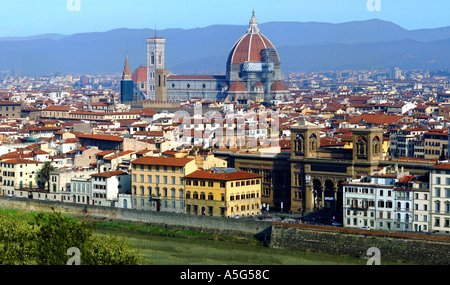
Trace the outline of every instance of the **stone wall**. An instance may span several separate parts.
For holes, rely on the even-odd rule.
[[[49,213],[53,211],[53,207],[57,212],[75,217],[99,220],[109,220],[129,222],[138,222],[147,224],[151,226],[168,227],[189,230],[193,230],[226,234],[230,234],[255,237],[262,240],[268,240],[270,237],[271,223],[266,221],[260,221],[248,218],[237,219],[203,216],[198,216],[176,213],[158,212],[117,208],[102,206],[86,205],[49,201],[36,200],[25,198],[17,198],[0,196],[0,209],[8,209]]]
[[[0,208],[27,211],[51,213],[53,209],[63,214],[81,218],[100,220],[108,220],[128,222],[139,222],[152,226],[165,227],[244,236],[251,236],[269,242],[272,248],[282,248],[303,251],[319,252],[336,255],[342,255],[371,258],[367,253],[369,248],[375,247],[380,250],[380,258],[381,264],[388,262],[402,262],[406,264],[441,265],[450,265],[450,237],[409,233],[394,233],[390,232],[357,230],[334,227],[315,226],[298,224],[276,223],[255,220],[247,218],[239,219],[222,218],[171,213],[166,213],[98,206],[46,201],[0,196]]]
[[[274,223],[272,227],[270,246],[274,248],[288,248],[293,250],[319,252],[336,255],[343,255],[359,257],[365,256],[369,259],[373,256],[367,253],[370,247],[375,247],[379,249],[381,265],[384,262],[401,262],[407,264],[434,265],[445,265],[450,264],[450,237],[426,235],[427,234],[401,233],[396,233],[377,231],[354,230],[342,228],[334,228],[319,226],[313,226],[292,224]]]

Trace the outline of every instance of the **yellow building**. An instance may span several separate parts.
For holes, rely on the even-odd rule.
[[[42,162],[26,159],[17,158],[13,159],[6,159],[2,161],[0,165],[1,177],[1,195],[12,195],[22,197],[28,197],[28,190],[40,188],[44,191],[46,191],[44,178],[40,177],[39,171],[42,166]]]
[[[252,216],[260,214],[261,196],[261,176],[243,171],[237,171],[234,169],[216,169],[212,170],[198,170],[190,174],[185,176],[186,204],[186,214],[226,217],[239,217]]]
[[[131,163],[132,185],[132,201],[134,209],[159,211],[170,212],[185,212],[184,195],[184,177],[198,169],[193,158],[158,157],[144,156],[132,161]]]

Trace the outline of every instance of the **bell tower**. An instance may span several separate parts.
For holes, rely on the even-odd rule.
[[[367,129],[352,129],[353,137],[353,161],[367,161],[369,162],[383,159],[383,150],[382,146],[383,142],[383,130],[379,128],[371,128]]]
[[[300,158],[317,158],[320,146],[320,127],[316,126],[301,125],[299,126],[295,126],[291,128],[291,157]]]
[[[147,39],[147,95],[147,99],[155,100],[155,93],[157,86],[156,74],[156,70],[164,70],[165,52],[165,39],[156,36],[156,28],[155,30],[155,36],[151,38]]]

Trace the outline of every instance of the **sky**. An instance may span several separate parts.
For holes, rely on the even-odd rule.
[[[375,18],[392,22],[408,30],[443,27],[450,26],[450,18],[447,13],[450,9],[450,0],[444,0],[261,0],[106,0],[0,0],[0,37],[11,37],[30,36],[51,33],[57,33],[65,35],[88,32],[101,32],[119,28],[156,28],[162,30],[169,28],[178,28],[189,29],[221,24],[247,25],[254,9],[259,23],[279,21],[316,22],[341,23],[345,22],[366,20]]]

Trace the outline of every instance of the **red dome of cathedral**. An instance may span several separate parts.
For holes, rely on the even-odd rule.
[[[245,62],[263,62],[265,56],[270,56],[272,62],[279,62],[279,58],[274,46],[264,35],[260,33],[259,29],[257,26],[257,21],[255,17],[253,11],[253,15],[250,21],[250,26],[246,34],[241,37],[235,44],[230,52],[227,63],[228,67],[231,64],[242,64]],[[272,51],[266,53],[263,51],[267,49]]]
[[[239,81],[236,81],[232,83],[231,84],[228,91],[231,92],[246,92],[248,91],[244,83],[243,83]]]
[[[283,82],[279,81],[275,81],[271,86],[271,91],[289,91],[288,87]]]

